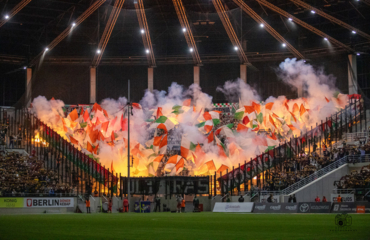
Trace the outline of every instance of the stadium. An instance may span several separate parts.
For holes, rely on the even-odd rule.
[[[370,2],[366,0],[272,0],[0,0],[0,239],[86,239],[90,238],[157,239],[238,239],[243,238],[266,239],[369,239],[370,205],[370,31]]]

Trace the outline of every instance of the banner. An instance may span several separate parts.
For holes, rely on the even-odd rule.
[[[332,210],[331,212],[334,213],[370,213],[370,203],[368,202],[350,202],[346,203],[333,203]]]
[[[216,202],[214,207],[213,212],[252,212],[254,202],[244,202],[240,203],[234,202]]]
[[[337,202],[337,199],[338,195],[340,195],[342,199],[342,202],[354,202],[355,200],[354,194],[335,194],[331,194],[331,202]]]
[[[74,198],[24,198],[24,207],[27,208],[38,208],[57,207],[57,208],[64,207],[74,207]]]
[[[269,194],[265,195],[260,195],[260,202],[263,203],[267,203],[267,199],[269,198]],[[273,197],[272,202],[275,203],[279,203],[280,195],[273,195]]]
[[[330,213],[331,206],[331,202],[299,202],[298,209],[298,213]]]
[[[147,195],[152,194],[183,194],[187,195],[192,194],[209,194],[209,177],[190,177],[174,176],[172,177],[154,177],[134,178],[130,178],[130,193],[142,195],[143,194]],[[120,187],[123,194],[127,193],[127,177],[121,177],[121,183]]]
[[[298,205],[298,203],[255,203],[253,211],[253,213],[297,213]]]
[[[0,198],[0,208],[23,208],[24,204],[24,198]]]

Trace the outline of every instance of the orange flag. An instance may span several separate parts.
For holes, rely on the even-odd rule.
[[[213,161],[213,160],[209,161],[205,163],[207,165],[208,171],[215,171],[216,169],[215,165]]]
[[[92,112],[96,112],[98,110],[102,111],[103,110],[99,104],[95,103],[94,104],[92,110]]]
[[[249,114],[253,112],[255,111],[253,110],[255,110],[253,106],[244,106],[245,110],[245,112],[247,112]]]
[[[295,113],[299,111],[299,108],[296,102],[293,106],[293,113]]]
[[[257,103],[252,102],[252,106],[253,106],[255,111],[259,114],[260,112],[260,106],[261,108],[260,104],[255,104]]]
[[[89,119],[90,115],[89,117],[89,113],[87,109],[84,113],[83,118],[85,122]]]
[[[93,153],[96,154],[97,154],[97,151],[99,147],[99,143],[93,150]]]
[[[70,135],[70,140],[72,144],[74,144],[78,145],[78,141],[71,136]]]
[[[301,104],[300,109],[300,116],[302,116],[306,111],[305,106],[304,108],[303,104]]]
[[[111,136],[111,140],[113,143],[115,139],[115,135],[113,131],[112,131]]]
[[[214,136],[213,132],[210,132],[210,133],[207,138],[208,139],[208,143],[215,141],[214,140]]]
[[[108,114],[106,110],[104,109],[103,108],[103,112],[106,118],[107,116],[108,118]]]
[[[94,150],[91,144],[89,143],[91,142],[87,142],[87,151],[90,151],[88,152],[93,153],[93,149]]]
[[[217,169],[217,173],[219,173],[227,170],[228,168],[229,170],[229,167],[223,164],[222,164],[218,170]]]
[[[237,127],[237,132],[247,132],[249,128],[245,126],[244,125],[239,123]]]
[[[209,112],[204,112],[203,116],[206,121],[208,120],[212,120],[212,118]]]
[[[266,109],[271,110],[274,104],[273,102],[269,102],[271,103],[267,103],[265,106]]]
[[[277,128],[270,114],[269,116],[269,120],[271,124],[275,127],[275,130]]]
[[[107,131],[109,125],[109,121],[102,123],[101,131],[102,129],[104,132],[108,132]]]
[[[138,103],[132,103],[132,107],[136,109],[141,109],[140,104]]]
[[[293,118],[295,122],[297,121],[296,118],[293,113],[289,112]]]
[[[163,116],[162,111],[162,107],[158,107],[156,116],[157,120],[160,116]]]
[[[78,119],[78,113],[76,109],[74,109],[69,115],[69,116],[72,122],[73,121],[74,121]]]
[[[159,146],[159,148],[161,148],[167,145],[168,145],[167,137],[167,133],[164,138],[162,140]]]
[[[187,99],[183,101],[183,106],[190,106],[191,104],[191,99]]]

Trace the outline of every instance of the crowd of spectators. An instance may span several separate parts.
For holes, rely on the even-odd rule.
[[[60,193],[72,193],[72,188],[67,184],[63,184],[59,183],[58,175],[56,171],[50,170],[43,168],[44,162],[33,155],[30,156],[26,155],[23,156],[16,153],[8,153],[0,155],[0,196],[26,196],[33,195],[37,196],[42,195],[47,195],[54,196]]]
[[[365,188],[370,188],[370,165],[366,165],[368,166],[364,166],[359,170],[352,170],[350,174],[348,175],[343,176],[339,181],[335,181],[333,185],[337,187],[337,189],[344,189]]]
[[[349,146],[344,143],[342,148],[329,150],[324,144],[322,147],[322,153],[320,154],[318,150],[307,154],[303,151],[296,157],[288,160],[283,163],[281,169],[276,168],[271,171],[269,176],[265,176],[265,184],[262,188],[262,190],[274,191],[283,189],[303,179],[334,162],[346,156],[349,156],[348,162],[353,163],[359,162],[366,154],[370,154],[370,148],[369,144],[365,144],[356,146]],[[370,171],[367,179],[370,181]],[[357,177],[360,173],[352,175]]]

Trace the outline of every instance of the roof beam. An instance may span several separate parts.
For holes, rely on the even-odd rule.
[[[9,14],[7,14],[7,17],[0,21],[0,27],[1,27],[13,17],[22,9],[29,3],[32,1],[30,0],[23,0],[13,8]]]
[[[250,64],[239,40],[232,25],[223,5],[222,4],[221,0],[212,0],[212,2],[218,14],[227,33],[229,38],[231,41],[236,51],[238,52],[239,58],[242,64]]]
[[[261,17],[251,8],[242,0],[233,0],[239,7],[259,24],[263,24],[266,29],[274,38],[287,47],[289,51],[293,53],[293,55],[299,59],[304,59],[305,57],[296,49],[284,38]]]
[[[313,11],[317,14],[331,21],[332,22],[337,24],[352,31],[354,31],[359,35],[369,40],[370,40],[370,35],[348,24],[318,9],[313,7],[306,3],[299,0],[289,0],[292,2],[303,7],[304,8]]]
[[[304,22],[290,14],[281,9],[276,6],[265,0],[255,0],[259,3],[270,9],[287,18],[293,19],[292,20],[292,21],[305,28],[321,37],[326,38],[331,42],[336,45],[345,49],[346,49],[351,52],[355,52],[353,51],[355,50],[345,44],[335,39],[321,31],[314,27]]]
[[[173,3],[178,17],[182,28],[184,31],[186,41],[188,45],[190,51],[192,55],[194,64],[198,65],[198,66],[202,64],[197,48],[192,32],[192,31],[187,18],[184,6],[183,5],[182,0],[173,0]]]
[[[96,52],[92,63],[92,67],[97,67],[99,64],[101,60],[103,54],[110,38],[112,32],[121,10],[125,0],[116,0],[114,5],[112,9],[108,20],[106,25],[102,36],[99,43],[97,52]]]
[[[66,37],[68,36],[72,29],[77,27],[79,25],[86,19],[97,9],[107,0],[96,0],[93,4],[78,17],[74,23],[74,25],[70,25],[57,37],[47,46],[48,51],[52,50],[55,47]],[[44,50],[39,54],[30,62],[30,66],[36,65],[44,54],[46,50]]]
[[[155,58],[152,46],[149,29],[146,16],[145,13],[144,5],[143,4],[143,0],[135,0],[134,2],[138,19],[141,30],[142,38],[147,56],[149,67],[155,67],[156,65]]]

